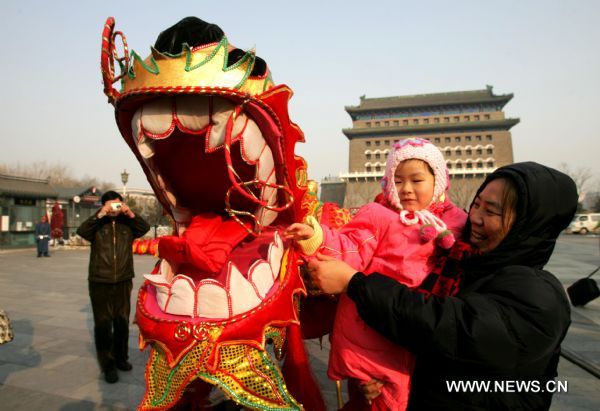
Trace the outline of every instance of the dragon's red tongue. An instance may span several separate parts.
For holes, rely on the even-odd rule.
[[[235,221],[231,220],[225,220],[219,215],[207,213],[194,216],[186,230],[181,237],[173,236],[160,237],[158,248],[160,257],[172,262],[190,264],[204,271],[215,273],[219,272],[227,260],[231,250],[243,240],[250,233],[247,229]]]

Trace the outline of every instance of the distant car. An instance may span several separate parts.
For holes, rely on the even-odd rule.
[[[576,214],[574,218],[566,230],[567,233],[573,233],[586,234],[592,232],[600,232],[600,213],[589,213],[585,214]]]

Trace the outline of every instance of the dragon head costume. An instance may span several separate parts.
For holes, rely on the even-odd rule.
[[[295,143],[305,141],[301,129],[290,121],[287,106],[292,93],[286,85],[275,86],[265,62],[252,51],[245,52],[232,46],[219,27],[195,18],[186,18],[160,34],[149,56],[143,59],[134,51],[130,54],[124,34],[114,29],[115,20],[109,17],[103,30],[101,64],[105,94],[114,106],[117,124],[124,139],[139,161],[158,199],[174,221],[173,235],[160,238],[153,248],[159,258],[155,271],[145,276],[146,280],[138,295],[136,318],[140,331],[140,348],[152,347],[146,370],[146,391],[139,409],[166,409],[175,405],[192,382],[199,381],[218,387],[233,400],[247,408],[273,410],[320,409],[323,405],[319,392],[302,393],[283,377],[277,361],[286,355],[292,374],[307,372],[298,325],[298,297],[306,292],[299,271],[299,257],[277,234],[290,223],[301,220],[307,212],[317,213],[316,200],[307,194],[306,162],[294,153]],[[312,386],[301,375],[303,391]],[[266,350],[266,344],[272,344],[275,357]],[[119,90],[113,85],[120,81]]]

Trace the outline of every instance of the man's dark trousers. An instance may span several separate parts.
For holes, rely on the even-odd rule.
[[[124,364],[128,359],[128,348],[130,303],[132,284],[132,279],[116,283],[89,282],[89,291],[94,319],[94,335],[98,360],[102,371],[106,372],[115,368],[116,364]]]

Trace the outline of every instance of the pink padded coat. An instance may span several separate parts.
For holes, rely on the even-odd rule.
[[[419,231],[420,225],[406,225],[401,222],[398,213],[378,203],[369,203],[360,209],[356,216],[346,225],[338,231],[323,226],[323,241],[320,251],[345,261],[354,268],[367,274],[377,272],[387,275],[412,288],[419,286],[432,269],[432,264],[429,260],[436,246],[435,241],[423,242]],[[339,300],[331,341],[328,376],[335,380],[351,378],[366,382],[374,378],[385,382],[382,394],[386,406],[391,410],[405,410],[408,401],[411,375],[414,367],[415,358],[411,353],[398,345],[393,343],[366,325],[359,316],[354,303],[344,293]],[[466,213],[446,200],[442,207],[437,207],[439,216],[458,239],[466,220]]]

